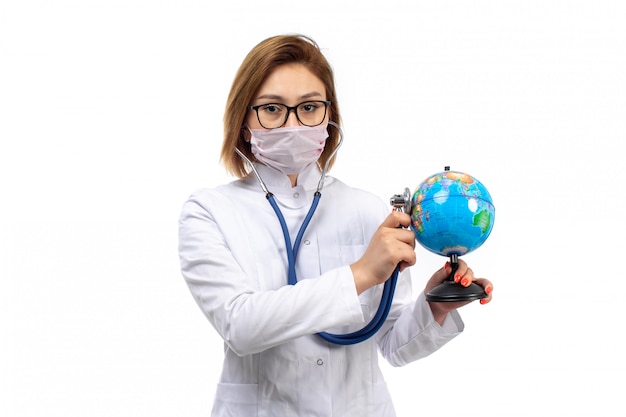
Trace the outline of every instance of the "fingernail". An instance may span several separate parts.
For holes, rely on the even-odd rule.
[[[480,305],[481,304],[483,305],[487,303],[487,299],[481,299],[480,301]]]
[[[485,290],[485,291],[487,294],[491,294],[491,293],[493,290],[494,289],[490,286],[486,286],[488,287]]]
[[[455,284],[456,283],[458,283],[460,281],[461,277],[461,275],[460,274],[456,274],[454,277]]]
[[[467,278],[463,278],[461,281],[461,285],[465,287],[467,287],[470,283],[468,279]]]

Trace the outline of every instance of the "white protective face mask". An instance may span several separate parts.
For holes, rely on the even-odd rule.
[[[260,162],[281,172],[286,175],[293,174],[299,174],[311,165],[317,161],[323,150],[328,137],[327,124],[312,127],[304,126],[278,128],[269,130],[263,129],[249,129],[251,133],[250,143],[252,153]]]

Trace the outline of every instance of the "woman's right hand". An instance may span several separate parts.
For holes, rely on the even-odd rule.
[[[363,256],[350,266],[354,277],[357,293],[359,294],[371,287],[385,282],[392,274],[396,267],[400,264],[400,271],[416,262],[414,233],[406,228],[410,225],[410,215],[394,210],[381,224],[373,236]]]

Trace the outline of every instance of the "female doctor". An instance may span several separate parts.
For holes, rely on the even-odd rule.
[[[424,294],[446,279],[452,268],[447,264],[431,276],[424,291],[413,300],[408,266],[415,264],[414,238],[408,214],[393,211],[375,195],[350,187],[325,173],[333,164],[341,138],[339,106],[331,67],[313,40],[300,34],[267,38],[251,50],[237,71],[225,109],[225,133],[221,157],[226,169],[240,179],[216,188],[197,190],[184,204],[179,221],[179,253],[183,275],[197,304],[223,339],[225,356],[214,400],[212,416],[267,416],[271,417],[320,416],[390,417],[396,414],[378,363],[378,351],[393,366],[402,366],[432,353],[464,330],[457,309],[467,303],[427,302]],[[322,337],[328,335],[359,334],[378,312],[384,285],[398,268],[400,272],[389,311],[374,333],[346,343]],[[487,279],[477,278],[462,260],[454,279],[465,287],[475,281],[489,295],[480,302],[489,303],[493,286]]]

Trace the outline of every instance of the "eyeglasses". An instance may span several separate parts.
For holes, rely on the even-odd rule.
[[[303,125],[311,127],[320,125],[325,119],[327,108],[331,103],[330,101],[307,101],[300,103],[295,106],[290,106],[280,103],[269,103],[247,107],[256,112],[258,121],[263,128],[268,129],[280,128],[287,122],[290,112],[294,111],[299,122]]]

